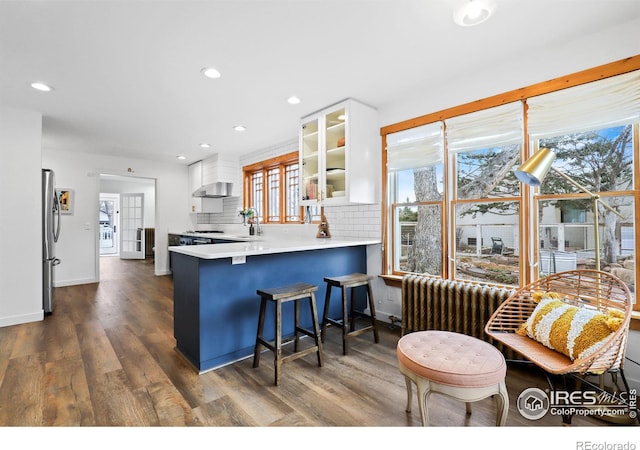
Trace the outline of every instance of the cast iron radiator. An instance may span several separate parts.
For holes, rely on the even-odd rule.
[[[461,281],[444,280],[426,275],[408,274],[403,277],[402,286],[402,335],[415,331],[436,330],[456,332],[472,336],[490,343],[500,350],[507,359],[523,359],[519,355],[486,335],[484,328],[490,317],[500,304],[507,299],[514,290]]]

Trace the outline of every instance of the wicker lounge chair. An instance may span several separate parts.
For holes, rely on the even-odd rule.
[[[620,373],[628,392],[629,388],[622,371],[632,307],[632,299],[628,287],[618,278],[607,272],[583,269],[561,272],[547,276],[518,289],[498,307],[485,326],[485,332],[492,338],[515,351],[550,375],[571,375],[584,382],[581,376],[600,375],[609,372]],[[596,309],[604,313],[610,310],[618,311],[623,318],[621,326],[613,332],[599,349],[590,355],[580,359],[571,360],[568,356],[547,347],[533,339],[516,332],[533,312],[536,305],[532,295],[537,292],[554,292],[559,294],[565,302],[573,305]],[[547,376],[550,386],[554,388],[549,376]]]

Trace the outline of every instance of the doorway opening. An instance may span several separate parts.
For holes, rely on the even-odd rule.
[[[101,259],[105,258],[125,260],[141,260],[155,266],[155,229],[156,179],[150,178],[104,174],[100,174],[99,183],[99,218],[98,251],[96,257],[97,272],[102,280],[102,268]]]

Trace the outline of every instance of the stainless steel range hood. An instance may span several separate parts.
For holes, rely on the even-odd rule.
[[[201,187],[194,191],[192,195],[193,197],[210,198],[221,198],[228,197],[232,195],[232,190],[233,184],[226,182],[215,182]]]

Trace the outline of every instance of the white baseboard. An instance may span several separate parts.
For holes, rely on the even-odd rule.
[[[40,310],[40,311],[32,313],[19,315],[14,316],[0,317],[0,327],[4,327],[32,322],[42,321],[44,318],[44,310]]]
[[[60,287],[78,285],[96,283],[100,281],[94,277],[95,278],[91,278],[72,280],[59,280],[54,282],[53,285],[55,287]]]

